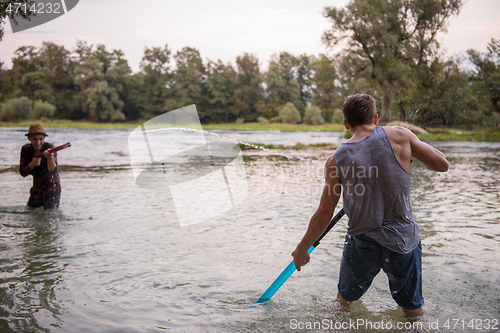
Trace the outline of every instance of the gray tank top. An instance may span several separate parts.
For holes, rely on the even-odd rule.
[[[338,167],[337,172],[342,185],[344,210],[349,218],[347,231],[351,236],[366,235],[392,251],[403,254],[411,252],[419,243],[420,239],[416,222],[412,212],[410,192],[411,192],[411,174],[402,167],[395,154],[387,134],[383,127],[375,127],[374,131],[361,141],[343,143],[333,154]]]

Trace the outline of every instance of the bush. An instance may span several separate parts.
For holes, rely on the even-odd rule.
[[[261,117],[257,117],[259,118],[257,119],[260,124],[262,125],[266,125],[270,123],[268,119],[264,117],[260,116]]]
[[[325,120],[322,115],[320,109],[316,106],[307,105],[305,112],[304,118],[303,122],[309,125],[321,125],[325,124]]]
[[[271,123],[279,123],[281,122],[281,118],[278,116],[274,117],[273,116],[270,120]]]
[[[242,118],[237,118],[235,122],[237,123],[235,124],[242,124],[246,121]]]
[[[332,123],[341,124],[343,124],[343,120],[344,120],[343,114],[340,108],[335,108],[333,112],[333,114],[331,120]]]
[[[44,102],[40,100],[38,100],[34,102],[33,109],[33,118],[38,120],[43,118],[50,119],[53,115],[57,107],[47,102]]]
[[[287,102],[281,109],[279,112],[279,116],[282,122],[285,123],[293,124],[300,123],[301,121],[301,116],[299,112],[296,108],[293,103],[289,102]]]
[[[29,98],[22,96],[24,97],[10,99],[3,103],[2,108],[0,111],[0,120],[5,121],[15,121],[28,120],[32,118],[33,112],[32,110],[33,106],[33,102]]]

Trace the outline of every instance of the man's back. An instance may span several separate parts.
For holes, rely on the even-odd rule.
[[[418,244],[420,239],[415,219],[412,212],[411,201],[411,176],[409,171],[402,166],[403,159],[397,157],[384,127],[374,127],[368,136],[356,136],[355,140],[350,140],[339,147],[334,154],[343,191],[343,205],[349,220],[347,233],[352,236],[366,235],[392,251],[403,254],[412,251]],[[408,148],[409,144],[400,143],[400,147]]]
[[[428,168],[433,171],[444,172],[448,170],[449,164],[444,156],[441,152],[429,145],[419,140],[417,136],[407,129],[402,127],[396,126],[391,127],[387,126],[383,126],[388,136],[393,149],[396,156],[401,165],[409,172],[411,172],[411,168],[410,164],[413,156],[414,157],[423,163]],[[371,129],[362,133],[357,137],[350,140],[347,142],[353,142],[362,140],[365,137],[371,134]]]

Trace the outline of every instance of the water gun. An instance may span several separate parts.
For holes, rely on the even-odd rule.
[[[68,142],[64,144],[56,147],[51,148],[39,154],[35,155],[35,157],[39,158],[43,157],[43,153],[46,152],[48,152],[53,153],[61,150],[67,148],[71,147],[71,146],[70,142]]]

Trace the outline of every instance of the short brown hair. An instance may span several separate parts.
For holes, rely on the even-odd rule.
[[[355,94],[347,97],[344,102],[342,109],[343,115],[349,126],[352,127],[368,124],[372,124],[374,118],[376,114],[376,103],[375,99],[371,96],[367,94]]]

